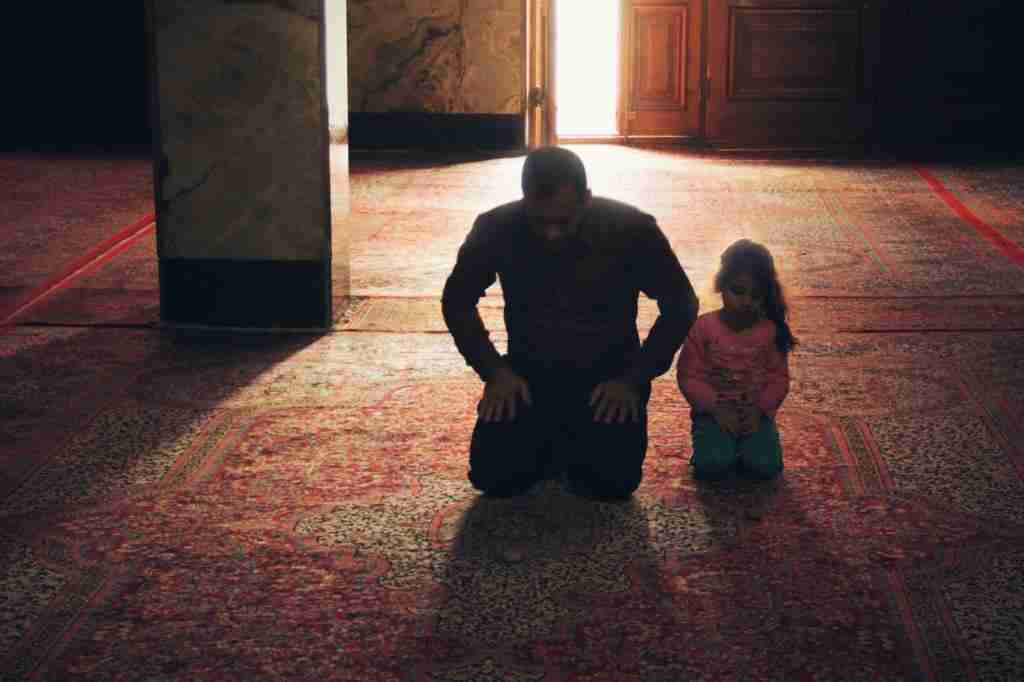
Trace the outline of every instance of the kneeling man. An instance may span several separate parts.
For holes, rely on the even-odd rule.
[[[444,287],[442,306],[445,321],[461,354],[485,383],[470,446],[469,479],[476,488],[491,496],[520,495],[541,479],[564,474],[573,493],[597,499],[627,499],[640,483],[647,444],[647,407],[652,379],[668,370],[697,315],[699,303],[689,280],[654,218],[630,205],[591,195],[583,163],[575,153],[560,147],[543,147],[528,154],[522,170],[523,198],[479,215],[458,253],[457,261]],[[499,277],[504,299],[504,317],[508,336],[507,355],[498,354],[476,308],[480,298]],[[639,291],[656,300],[660,313],[644,343],[640,343],[636,322]]]

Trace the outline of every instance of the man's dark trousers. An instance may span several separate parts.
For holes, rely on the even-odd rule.
[[[469,478],[474,487],[489,495],[500,497],[522,494],[538,481],[565,473],[573,493],[599,499],[620,499],[628,497],[640,484],[647,445],[647,406],[651,388],[649,382],[638,389],[642,408],[637,421],[605,423],[594,421],[595,407],[589,405],[591,392],[601,382],[619,375],[606,371],[570,372],[532,367],[527,363],[506,358],[513,370],[528,382],[533,405],[528,406],[518,399],[515,419],[510,421],[507,414],[501,422],[484,422],[478,417],[471,440]]]

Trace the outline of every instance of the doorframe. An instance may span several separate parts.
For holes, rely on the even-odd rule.
[[[555,96],[553,55],[554,51],[553,0],[521,0],[521,28],[523,37],[521,110],[524,120],[524,146],[527,150],[540,146],[557,144],[552,105]],[[540,100],[535,102],[533,92],[539,92]]]
[[[626,135],[626,108],[630,78],[623,42],[629,29],[628,0],[618,0],[620,17],[618,73],[619,85],[617,99],[616,134],[604,136],[558,136],[555,111],[557,107],[555,72],[557,0],[521,0],[523,45],[523,65],[522,112],[524,119],[524,145],[528,150],[539,145],[567,143],[618,143],[645,142],[644,137]],[[698,129],[697,136],[673,136],[665,142],[672,144],[706,144],[709,85],[707,75],[708,4],[710,0],[692,0],[702,4],[699,55],[700,69]],[[545,62],[539,65],[544,92],[544,101],[539,115],[534,114],[531,100],[532,76],[538,60]],[[537,53],[537,30],[546,34],[542,49],[548,51],[546,55]],[[539,124],[542,130],[535,130]]]
[[[708,15],[709,9],[709,0],[702,0],[701,26],[700,65],[699,104],[698,136],[696,142],[702,145],[707,144],[707,104],[710,93],[710,86],[708,56],[708,51],[707,47],[709,35]]]

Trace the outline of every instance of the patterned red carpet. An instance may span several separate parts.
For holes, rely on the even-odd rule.
[[[669,376],[655,382],[644,484],[629,504],[581,502],[551,484],[519,500],[480,499],[465,481],[466,450],[479,386],[439,322],[439,288],[475,212],[516,196],[521,158],[464,161],[354,160],[351,280],[356,298],[327,336],[188,336],[149,328],[156,316],[152,242],[142,241],[0,334],[0,679],[71,680],[1018,680],[1024,657],[1024,272],[946,205],[909,164],[727,159],[651,151],[581,146],[596,191],[642,205],[659,217],[708,309],[718,305],[708,288],[720,248],[741,235],[764,241],[781,259],[802,344],[793,354],[793,389],[779,416],[787,469],[777,485],[699,484],[690,476],[688,414]],[[57,196],[28,215],[2,214],[15,249],[4,287],[29,287],[75,255],[60,231],[101,223],[120,192],[100,184],[71,206]],[[1024,239],[1023,171],[1016,167],[928,166],[977,217],[1019,245]],[[501,343],[499,297],[485,299],[484,315]],[[32,177],[76,172],[37,161]],[[135,195],[144,198],[149,176],[123,168],[136,178]],[[139,216],[105,220],[111,232]]]

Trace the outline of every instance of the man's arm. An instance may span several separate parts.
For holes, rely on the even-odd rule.
[[[639,289],[649,297],[656,300],[660,313],[642,346],[636,361],[624,377],[635,384],[647,382],[667,371],[697,317],[699,306],[699,301],[689,280],[665,236],[654,220],[650,219],[643,227],[633,258],[639,278]]]
[[[497,279],[496,257],[495,250],[484,220],[479,216],[458,252],[456,263],[452,272],[446,280],[442,297],[442,311],[444,319],[458,350],[485,383],[498,368],[506,366],[491,340],[477,309],[478,301]]]

